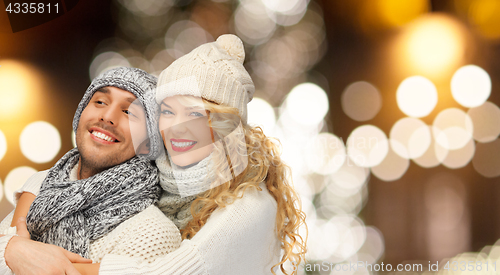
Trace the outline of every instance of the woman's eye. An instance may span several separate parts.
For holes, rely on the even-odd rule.
[[[103,101],[97,100],[94,102],[99,105],[104,105],[105,103]]]
[[[202,113],[198,112],[192,112],[191,115],[199,117],[203,117],[204,115]]]
[[[169,114],[174,114],[170,111],[165,109],[160,111],[162,112],[161,113],[166,115]]]
[[[133,115],[131,116],[138,117],[136,116],[129,110],[124,110],[124,113],[128,115]]]

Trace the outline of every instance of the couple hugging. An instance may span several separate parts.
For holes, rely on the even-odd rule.
[[[214,42],[202,45],[175,61],[156,78],[139,69],[122,67],[109,70],[94,79],[79,104],[73,122],[77,147],[69,151],[49,170],[36,173],[16,193],[17,207],[0,225],[0,274],[7,274],[233,274],[263,274],[290,273],[284,269],[287,262],[296,270],[305,253],[305,239],[299,235],[298,229],[305,221],[298,197],[291,184],[289,168],[281,161],[277,143],[264,135],[261,129],[247,125],[247,103],[252,99],[255,87],[243,64],[245,53],[241,40],[233,35],[222,35]]]

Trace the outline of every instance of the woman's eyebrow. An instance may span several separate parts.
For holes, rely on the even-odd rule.
[[[160,104],[163,105],[167,107],[172,109],[172,107],[167,104],[163,102]]]

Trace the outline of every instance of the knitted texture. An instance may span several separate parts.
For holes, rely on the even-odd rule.
[[[192,218],[190,210],[192,202],[196,199],[196,195],[201,193],[209,189],[211,180],[208,177],[210,169],[210,163],[211,155],[201,161],[195,165],[186,169],[173,169],[170,164],[171,162],[164,155],[156,160],[156,164],[159,170],[160,184],[164,190],[160,199],[156,204],[168,218],[173,221],[179,229],[183,229]]]
[[[94,93],[101,88],[109,86],[120,88],[131,93],[136,96],[143,106],[145,111],[146,117],[148,135],[150,140],[150,150],[147,156],[150,159],[155,159],[160,150],[163,146],[162,141],[157,129],[158,106],[155,102],[154,97],[154,92],[157,81],[156,77],[140,69],[124,67],[118,67],[107,71],[96,77],[86,91],[78,106],[73,119],[73,129],[76,134],[81,114],[90,101]]]
[[[111,254],[131,257],[139,263],[150,263],[179,248],[181,241],[180,233],[176,226],[155,206],[149,206],[145,210],[125,221],[109,233],[98,239],[90,243],[90,249],[89,258],[95,262],[99,263],[106,254]],[[8,230],[13,218],[14,210],[0,223],[0,234],[4,234]],[[1,264],[3,256],[0,260],[0,271],[9,269]],[[0,246],[0,254],[6,249]],[[38,186],[42,183],[38,181]]]
[[[243,65],[245,54],[243,43],[236,35],[221,35],[216,42],[203,44],[175,61],[160,74],[158,82],[158,86],[156,94],[156,100],[158,104],[166,97],[177,95],[188,95],[197,96],[216,103],[226,105],[237,108],[242,119],[247,121],[247,105],[251,100],[255,91],[255,87],[251,78]]]
[[[275,228],[277,205],[274,199],[267,190],[263,182],[260,186],[262,192],[252,188],[247,189],[242,198],[223,208],[219,208],[214,211],[200,231],[190,240],[184,240],[179,249],[160,258],[150,264],[145,263],[141,264],[129,257],[106,255],[102,260],[99,271],[100,275],[125,275],[140,274],[157,275],[170,274],[181,275],[185,274],[196,275],[250,275],[271,274],[270,268],[280,261],[280,243]]]
[[[90,259],[99,263],[106,254],[120,255],[129,257],[140,260],[138,261],[150,263],[159,258],[177,249],[181,243],[181,236],[179,231],[175,224],[171,221],[156,207],[152,205],[140,213],[127,220],[114,230],[103,237],[98,239],[91,243],[90,250]]]
[[[140,212],[155,202],[161,193],[158,184],[157,169],[144,157],[135,157],[123,163],[108,169],[89,178],[75,181],[70,180],[71,171],[78,162],[79,158],[79,151],[75,148],[70,151],[57,162],[55,166],[50,169],[41,187],[40,192],[32,204],[27,216],[27,226],[33,240],[57,245],[88,258],[90,241],[96,240],[106,234],[127,219]]]

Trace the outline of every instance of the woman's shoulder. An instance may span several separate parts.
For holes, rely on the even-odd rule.
[[[253,200],[258,201],[264,204],[271,204],[276,207],[277,204],[276,201],[268,190],[265,182],[262,182],[258,184],[258,188],[256,187],[249,187],[245,190],[241,199],[248,200],[248,201]],[[235,204],[237,201],[236,199]]]

